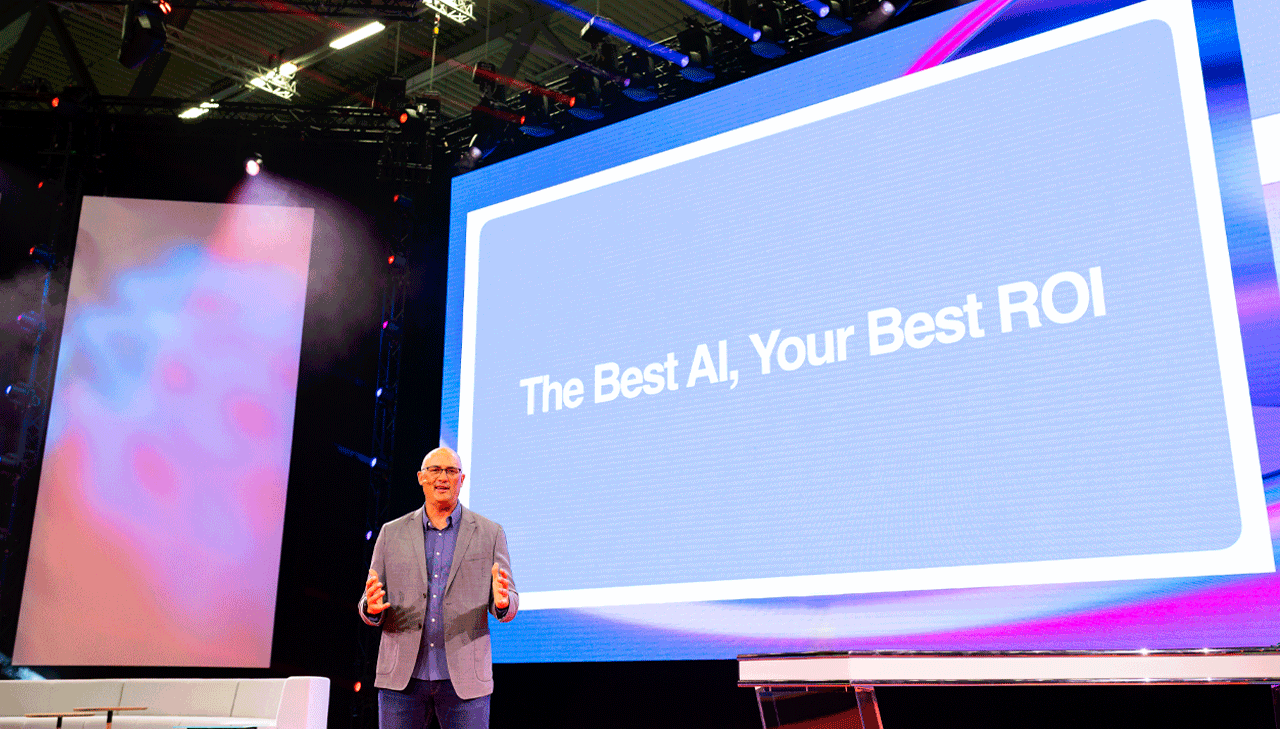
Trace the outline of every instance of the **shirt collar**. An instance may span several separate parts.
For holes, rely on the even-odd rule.
[[[455,506],[448,519],[445,529],[458,525],[461,517],[462,508],[460,500]],[[426,509],[424,504],[422,518],[424,529],[430,529],[435,530],[435,526],[431,522],[429,518],[426,514]]]

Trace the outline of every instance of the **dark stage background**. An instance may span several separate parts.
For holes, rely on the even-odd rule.
[[[308,294],[271,668],[265,671],[56,667],[37,669],[46,677],[323,675],[332,679],[330,727],[374,727],[372,665],[360,662],[362,640],[367,651],[378,635],[360,622],[354,611],[366,571],[364,531],[370,469],[336,447],[369,452],[383,287],[390,239],[405,221],[391,198],[396,189],[376,181],[377,145],[265,133],[220,122],[189,126],[167,120],[119,119],[109,122],[76,121],[74,133],[85,195],[224,202],[243,179],[243,160],[250,151],[262,152],[269,172],[291,182],[318,210]],[[751,691],[737,688],[734,661],[690,661],[497,665],[492,720],[493,727],[757,727],[760,719]],[[963,726],[1274,727],[1271,692],[1262,686],[1203,686],[1195,687],[1114,687],[890,688],[879,691],[884,724],[892,729]],[[410,285],[389,517],[420,506],[422,497],[413,475],[418,459],[438,441],[448,202],[448,165],[440,164],[434,181],[415,190],[416,222],[409,237]],[[58,214],[77,215],[78,197],[59,200],[57,190],[34,189],[44,176],[50,136],[64,130],[65,120],[43,113],[0,116],[0,162],[7,186],[0,199],[0,316],[8,322],[38,301],[42,273],[27,257],[28,247],[48,237]],[[0,375],[12,382],[30,352],[23,340],[7,328],[0,349]],[[18,589],[6,588],[0,651],[11,654]],[[7,584],[21,586],[24,554],[16,550]],[[6,433],[15,427],[16,415],[5,400],[0,420]],[[29,525],[33,500],[29,493],[17,521]],[[56,306],[64,292],[55,286],[50,298]]]

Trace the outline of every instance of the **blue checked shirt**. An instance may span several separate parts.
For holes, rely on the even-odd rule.
[[[442,606],[444,593],[451,567],[457,542],[461,509],[460,503],[454,509],[443,529],[436,529],[423,509],[424,548],[429,579],[426,615],[418,661],[412,677],[422,680],[441,680],[449,678],[445,649]]]

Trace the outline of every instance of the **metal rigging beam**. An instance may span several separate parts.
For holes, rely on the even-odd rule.
[[[0,73],[0,88],[11,88],[16,85],[20,78],[36,48],[46,26],[48,17],[46,5],[42,4],[31,11],[16,44],[15,44],[3,69]]]
[[[58,10],[45,4],[48,23],[63,53],[74,78],[80,86],[89,90],[92,94],[97,95],[98,91],[86,65]]]
[[[170,0],[173,7],[204,11],[316,15],[314,16],[404,20],[414,19],[420,12],[419,0],[292,0],[286,3],[278,2],[257,2],[253,0]],[[120,6],[127,5],[129,0],[76,0],[85,4]]]
[[[498,72],[502,76],[509,78],[515,77],[525,60],[530,50],[530,46],[539,32],[541,25],[536,23],[530,23],[522,28],[519,35],[510,48]]]
[[[9,1],[0,6],[0,28],[5,28],[29,12],[36,4],[37,0],[7,0]]]
[[[438,80],[464,67],[470,67],[472,61],[468,58],[469,54],[483,51],[488,42],[506,35],[529,24],[542,22],[553,15],[555,11],[545,6],[538,5],[532,8],[528,7],[502,20],[443,50],[438,56],[443,59],[449,59],[459,62],[455,64],[449,63],[437,64],[434,80]],[[426,58],[406,69],[403,74],[406,78],[406,89],[411,92],[422,89],[429,83],[432,66],[432,58]],[[372,86],[365,89],[366,95],[371,95]],[[571,4],[576,4],[579,0],[575,0]]]
[[[219,123],[252,126],[313,134],[331,134],[363,141],[381,140],[389,134],[399,134],[400,130],[384,112],[364,107],[343,107],[270,103],[223,101],[214,106],[196,123],[215,125]],[[142,116],[178,118],[181,113],[191,107],[192,102],[187,99],[153,97],[101,96],[91,100],[84,114],[121,117]],[[49,112],[52,93],[0,92],[0,111],[30,111]]]

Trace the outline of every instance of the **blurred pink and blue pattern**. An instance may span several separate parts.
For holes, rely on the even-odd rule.
[[[269,665],[314,210],[309,208],[97,198],[84,198],[14,655],[15,663],[30,665],[123,665],[265,667]]]

